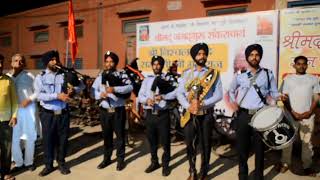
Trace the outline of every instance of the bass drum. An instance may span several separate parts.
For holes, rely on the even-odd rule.
[[[265,144],[272,149],[279,150],[287,147],[293,143],[295,139],[297,133],[297,129],[294,124],[294,120],[290,113],[286,109],[276,106],[267,106],[259,110],[252,118],[250,125],[258,132],[262,139]]]

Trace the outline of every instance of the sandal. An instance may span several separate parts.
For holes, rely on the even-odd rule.
[[[288,171],[289,167],[288,164],[285,163],[281,165],[283,166],[280,168],[280,172],[282,173],[286,173],[284,172]]]
[[[15,180],[15,177],[11,175],[5,175],[4,178],[4,180]]]

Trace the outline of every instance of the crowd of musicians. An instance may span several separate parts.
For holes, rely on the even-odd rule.
[[[61,174],[66,175],[71,172],[65,161],[68,148],[68,135],[70,123],[70,109],[68,103],[75,95],[83,91],[89,97],[92,92],[92,96],[98,103],[104,146],[102,162],[96,166],[101,170],[113,163],[111,158],[114,146],[116,150],[116,171],[123,171],[126,166],[125,139],[126,112],[125,104],[133,91],[137,96],[137,102],[141,104],[145,113],[146,138],[149,144],[150,158],[150,164],[146,166],[145,173],[151,173],[161,167],[163,176],[169,176],[171,171],[170,166],[171,151],[170,142],[170,106],[175,99],[184,108],[181,114],[180,125],[183,131],[189,165],[189,173],[188,180],[207,179],[208,175],[212,144],[211,135],[215,118],[214,105],[223,99],[222,83],[219,71],[206,66],[206,62],[210,51],[206,43],[199,43],[192,46],[190,53],[195,65],[185,71],[179,76],[175,65],[169,73],[163,73],[166,59],[157,55],[153,56],[150,61],[153,72],[142,79],[141,72],[129,66],[130,72],[117,68],[119,57],[115,52],[107,51],[104,55],[104,61],[101,72],[93,83],[91,89],[85,86],[85,82],[79,79],[77,72],[61,65],[58,52],[53,50],[45,53],[41,59],[46,68],[35,77],[25,69],[26,65],[25,58],[22,54],[15,54],[11,60],[12,70],[6,74],[3,73],[4,56],[0,56],[0,161],[1,179],[11,180],[16,178],[11,174],[26,168],[33,172],[36,168],[34,161],[35,143],[37,136],[36,112],[37,106],[41,124],[42,134],[43,161],[44,167],[38,176],[45,176],[56,170],[53,165],[55,158]],[[302,163],[305,175],[312,176],[316,174],[312,163],[313,149],[311,141],[315,118],[315,109],[319,102],[320,86],[318,77],[306,73],[308,65],[308,59],[303,56],[299,56],[294,59],[293,66],[296,72],[287,76],[282,85],[281,91],[278,91],[274,75],[271,70],[261,67],[260,63],[263,56],[263,47],[258,44],[250,44],[245,51],[245,56],[248,66],[247,70],[235,74],[228,91],[231,105],[236,112],[235,122],[236,138],[236,147],[238,154],[239,180],[247,180],[249,171],[247,163],[252,146],[255,156],[255,167],[254,180],[264,180],[264,155],[266,147],[261,135],[250,123],[253,117],[258,111],[267,106],[274,105],[279,101],[283,102],[285,108],[288,109],[293,118],[295,127],[302,142]],[[292,143],[283,150],[281,161],[275,167],[280,172],[286,172],[291,166]],[[196,167],[196,161],[197,149],[201,154],[201,160],[199,172]],[[137,73],[141,83],[137,89],[137,81],[131,77],[132,73]],[[164,150],[160,161],[157,154],[159,143]],[[10,167],[14,161],[14,168]]]

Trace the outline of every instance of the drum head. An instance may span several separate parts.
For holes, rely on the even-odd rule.
[[[255,129],[259,130],[263,130],[267,129],[271,127],[279,121],[283,115],[283,113],[282,109],[276,106],[267,106],[258,111],[252,118],[251,120],[251,124]]]

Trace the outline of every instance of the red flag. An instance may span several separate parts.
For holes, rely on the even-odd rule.
[[[78,46],[76,33],[75,26],[75,19],[73,9],[72,0],[69,0],[69,7],[68,24],[68,33],[69,37],[68,40],[71,45],[71,52],[72,60],[72,64],[74,64],[76,55],[78,50]]]

